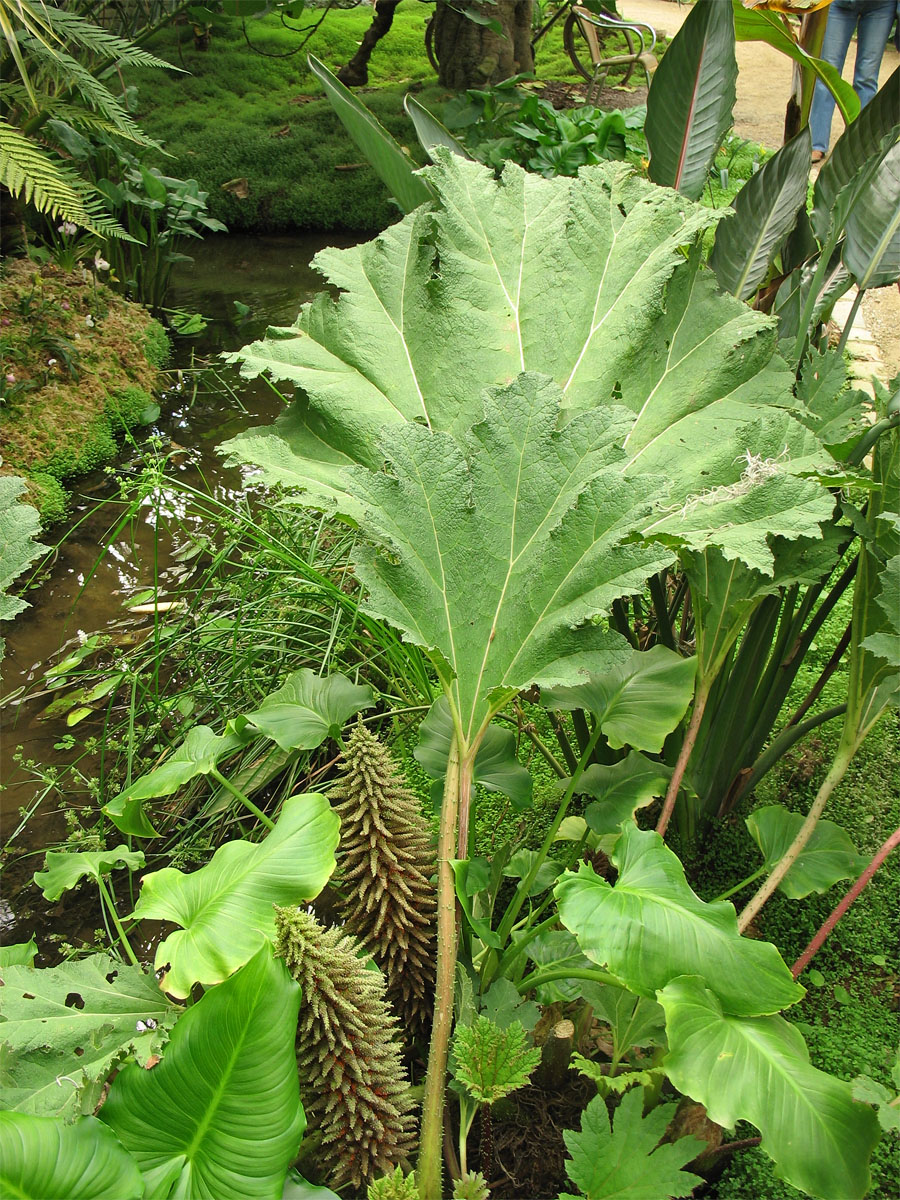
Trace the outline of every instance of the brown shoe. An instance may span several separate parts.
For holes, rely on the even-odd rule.
[[[813,165],[821,163],[825,157],[825,152],[818,150],[812,150],[811,161]]]

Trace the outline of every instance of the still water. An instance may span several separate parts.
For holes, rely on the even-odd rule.
[[[148,506],[145,517],[111,538],[121,508],[115,503],[116,486],[105,472],[75,482],[69,527],[55,527],[46,539],[59,544],[40,585],[25,595],[31,606],[4,629],[7,650],[3,664],[0,757],[2,847],[15,840],[15,849],[4,875],[0,914],[0,938],[6,941],[28,940],[34,930],[36,889],[26,886],[32,873],[43,865],[43,849],[65,838],[66,826],[53,801],[43,802],[23,833],[17,836],[21,808],[30,809],[41,789],[32,773],[15,760],[20,757],[51,766],[67,766],[73,756],[64,749],[65,719],[40,717],[53,697],[44,684],[44,671],[87,635],[114,628],[121,637],[141,621],[123,610],[123,600],[153,583],[154,572],[168,567],[173,549],[160,536],[154,510]],[[291,325],[301,306],[323,287],[322,277],[309,266],[314,253],[326,245],[348,245],[359,239],[349,236],[259,237],[219,235],[197,243],[192,264],[179,266],[166,302],[170,307],[203,314],[209,324],[198,336],[175,339],[173,385],[163,398],[161,418],[145,435],[157,434],[170,457],[170,469],[182,482],[225,501],[243,488],[240,470],[224,466],[216,446],[250,425],[270,423],[282,405],[267,385],[241,379],[236,369],[222,364],[217,356],[261,336],[268,325]],[[60,917],[73,935],[87,936],[96,921],[91,905],[81,915],[70,894],[47,915],[58,928]],[[118,468],[125,473],[139,466],[140,448],[125,448]],[[183,498],[172,493],[171,504],[183,506]]]

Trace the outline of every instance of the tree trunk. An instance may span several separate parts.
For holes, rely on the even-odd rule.
[[[487,26],[476,23],[442,0],[437,0],[434,31],[434,51],[439,64],[439,81],[442,86],[458,90],[501,82],[514,74],[534,71],[534,58],[531,46],[532,24],[532,0],[497,0],[496,4],[472,5],[473,10],[502,25],[503,33],[497,33]]]
[[[368,64],[375,46],[390,30],[399,0],[376,0],[371,24],[365,33],[359,48],[352,58],[338,73],[338,80],[349,87],[364,86],[368,81]]]

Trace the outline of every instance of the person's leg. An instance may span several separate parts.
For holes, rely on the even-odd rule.
[[[857,19],[857,11],[855,5],[846,5],[840,0],[833,0],[829,12],[821,57],[840,71],[843,66]],[[816,82],[809,120],[814,152],[826,153],[829,147],[831,126],[834,107],[834,97],[821,81]]]
[[[869,103],[878,89],[878,74],[886,44],[896,12],[896,0],[868,0],[860,8],[857,36],[857,49],[853,85],[863,107]]]

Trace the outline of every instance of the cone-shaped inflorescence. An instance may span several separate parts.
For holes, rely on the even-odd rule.
[[[322,1139],[318,1160],[330,1186],[364,1192],[368,1183],[402,1165],[409,1168],[416,1142],[411,1100],[395,1035],[396,1020],[385,1001],[383,975],[365,966],[357,941],[338,928],[327,928],[302,909],[276,907],[276,949],[303,990],[296,1045],[301,1094],[310,1132],[319,1131]]]
[[[406,786],[388,750],[360,723],[349,736],[342,760],[342,772],[329,794],[341,821],[339,880],[346,897],[341,906],[348,930],[360,940],[384,972],[387,980],[387,996],[406,1029],[418,1034],[429,1017],[434,978],[435,889],[431,879],[435,870],[435,852],[428,824],[422,816],[416,795]]]

